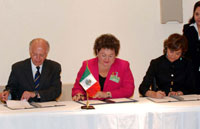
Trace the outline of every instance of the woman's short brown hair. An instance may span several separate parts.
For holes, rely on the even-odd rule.
[[[167,51],[167,47],[168,48],[171,50],[172,50],[176,51],[181,49],[182,51],[182,55],[187,51],[188,47],[188,45],[186,37],[183,35],[179,35],[181,34],[173,33],[175,34],[171,34],[164,42],[164,49],[163,51],[165,55]]]
[[[119,52],[120,46],[120,42],[114,35],[110,34],[104,34],[100,36],[95,40],[95,41],[93,49],[94,51],[94,53],[97,57],[97,52],[99,52],[102,48],[106,48],[111,49],[115,51],[115,55],[117,56]]]

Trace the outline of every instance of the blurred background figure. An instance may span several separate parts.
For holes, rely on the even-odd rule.
[[[195,78],[196,86],[196,93],[200,94],[200,32],[200,1],[199,1],[195,3],[193,11],[193,15],[192,17],[189,21],[189,23],[184,25],[183,29],[183,33],[186,37],[188,41],[188,50],[185,55],[188,58],[192,61]]]

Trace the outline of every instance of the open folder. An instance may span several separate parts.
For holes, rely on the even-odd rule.
[[[7,108],[15,110],[20,109],[25,109],[40,108],[52,107],[61,106],[65,106],[65,105],[64,103],[55,101],[43,102],[38,103],[34,102],[29,103],[28,101],[24,100],[7,100],[6,103],[6,107],[9,107]]]
[[[167,96],[161,99],[154,98],[148,97],[146,98],[154,102],[159,103],[171,102],[186,101],[196,101],[200,100],[200,95],[194,94],[189,94],[191,95],[187,95],[175,96],[169,96],[171,97]]]
[[[137,102],[137,100],[129,98],[117,98],[115,99],[110,99],[96,100],[89,100],[89,104],[91,105],[95,105],[108,104],[122,103],[126,103]],[[76,101],[81,104],[86,105],[86,102],[88,101]]]

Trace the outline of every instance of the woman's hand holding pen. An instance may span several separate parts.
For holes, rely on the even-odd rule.
[[[158,92],[152,91],[150,91],[150,90],[146,92],[146,96],[154,98],[156,98],[160,99],[165,97],[166,96],[165,92],[161,91],[156,91]]]
[[[166,96],[165,92],[161,91],[157,91],[156,94],[156,98],[164,98]]]

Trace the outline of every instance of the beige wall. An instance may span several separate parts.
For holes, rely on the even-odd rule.
[[[66,84],[62,85],[62,93],[58,100],[61,101],[72,100],[71,94],[71,90],[73,86],[73,84]]]
[[[56,60],[62,64],[62,80],[63,84],[72,84],[81,65],[83,60],[94,57],[92,49],[93,47],[93,43],[96,37],[103,33],[112,33],[120,39],[121,43],[121,48],[119,57],[128,60],[134,76],[136,85],[135,96],[136,98],[138,95],[138,87],[141,82],[149,64],[150,60],[159,56],[162,54],[162,44],[164,39],[168,37],[168,35],[175,32],[182,33],[182,26],[184,25],[174,22],[166,24],[160,24],[160,0],[144,0],[146,1],[138,0],[0,0],[0,45],[1,43],[0,52],[1,65],[0,70],[0,85],[5,85],[9,76],[11,65],[15,62],[23,59],[29,57],[28,50],[28,42],[32,39],[38,37],[42,37],[46,39],[50,42],[51,48],[48,58]],[[193,4],[198,0],[183,0],[183,18],[185,24],[192,15]]]

